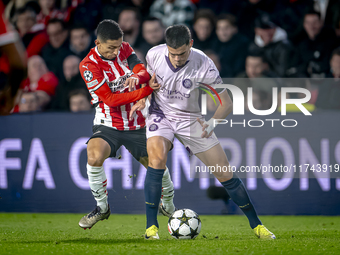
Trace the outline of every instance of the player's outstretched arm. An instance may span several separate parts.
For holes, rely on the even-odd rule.
[[[202,130],[203,132],[201,136],[203,138],[207,138],[211,136],[215,127],[217,123],[216,119],[225,119],[232,111],[233,105],[232,107],[232,102],[226,89],[225,91],[220,94],[219,93],[221,100],[222,104],[220,104],[216,111],[214,115],[209,121],[205,122],[204,122],[198,118],[197,119],[201,125],[202,126]]]
[[[143,88],[130,92],[117,94],[113,93],[107,84],[102,84],[104,85],[100,87],[95,91],[94,92],[100,99],[102,101],[106,104],[111,107],[114,107],[128,104],[139,100],[150,95],[153,91],[153,89],[149,86],[148,85]]]
[[[215,119],[225,119],[232,111],[233,106],[232,103],[231,99],[227,91],[227,89],[220,94],[219,95],[221,99],[222,104],[220,104],[215,113],[213,117]]]
[[[103,72],[97,65],[91,62],[84,62],[82,61],[79,65],[79,69],[83,79],[89,89],[90,93],[95,93],[99,98],[103,102],[107,105],[111,107],[115,107],[128,104],[139,100],[151,94],[153,90],[150,86],[146,86],[143,88],[136,90],[132,92],[123,93],[117,94],[119,93],[113,93],[106,82],[106,78],[104,77]],[[144,80],[142,78],[139,82]],[[149,73],[148,76],[149,81]]]

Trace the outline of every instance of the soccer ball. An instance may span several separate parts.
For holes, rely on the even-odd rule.
[[[177,239],[193,239],[197,237],[200,232],[201,228],[201,221],[197,213],[192,210],[188,209],[182,209],[174,212],[170,217],[168,223],[168,230],[171,236]]]

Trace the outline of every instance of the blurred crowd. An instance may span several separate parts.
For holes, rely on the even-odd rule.
[[[82,112],[91,110],[90,96],[79,72],[79,63],[94,45],[96,27],[102,19],[112,19],[118,22],[124,33],[124,38],[134,49],[138,57],[145,63],[145,55],[150,48],[164,42],[164,32],[166,27],[176,24],[184,24],[190,27],[194,41],[194,47],[203,51],[213,60],[223,78],[229,79],[246,93],[248,87],[253,87],[253,104],[256,109],[270,109],[272,87],[287,86],[286,80],[290,80],[289,86],[305,87],[311,91],[312,97],[309,104],[318,109],[340,109],[340,0],[110,0],[40,0],[36,1],[12,0],[2,2],[6,5],[4,14],[18,32],[25,47],[27,55],[27,77],[22,83],[13,112],[58,111]],[[6,73],[6,56],[0,56],[0,73]]]

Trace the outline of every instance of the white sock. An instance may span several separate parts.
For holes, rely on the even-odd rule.
[[[98,205],[101,209],[101,213],[105,213],[108,209],[108,205],[107,201],[108,197],[108,193],[106,188],[107,186],[107,180],[105,172],[103,166],[99,167],[89,166],[91,165],[87,164],[87,170],[88,178],[91,190],[94,197],[97,202],[97,207]]]
[[[175,207],[173,202],[174,194],[174,188],[173,183],[171,180],[169,170],[167,166],[162,179],[162,194],[161,199],[162,203],[166,209],[167,212],[172,213],[175,211]]]

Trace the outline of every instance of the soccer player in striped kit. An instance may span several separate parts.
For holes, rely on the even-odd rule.
[[[96,111],[94,120],[93,133],[87,144],[87,153],[88,159],[87,172],[92,193],[97,202],[96,208],[80,220],[79,226],[85,229],[90,228],[100,220],[108,219],[111,211],[107,201],[107,181],[103,165],[106,158],[116,156],[116,151],[123,145],[129,150],[133,157],[147,168],[148,164],[146,145],[145,119],[141,111],[145,106],[145,98],[160,86],[155,81],[155,77],[151,78],[142,62],[138,59],[134,51],[127,42],[123,42],[123,33],[118,24],[112,20],[104,20],[97,27],[96,47],[92,48],[89,53],[81,62],[79,66],[80,72],[92,97],[91,103],[95,106]],[[163,176],[163,195],[162,199],[163,213],[171,214],[175,209],[173,202],[174,188],[167,168]]]

